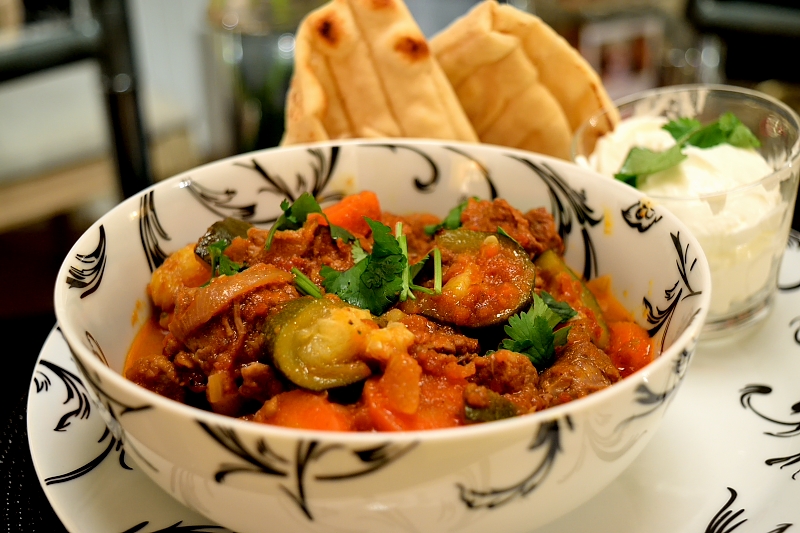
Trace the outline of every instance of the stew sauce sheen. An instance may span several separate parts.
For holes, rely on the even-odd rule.
[[[585,282],[560,262],[564,247],[550,214],[542,208],[523,213],[504,200],[470,200],[460,214],[461,228],[426,234],[425,227],[441,222],[431,214],[398,215],[382,211],[375,195],[365,191],[325,210],[328,219],[312,214],[299,229],[276,231],[267,249],[268,230],[250,227],[244,235],[232,237],[223,255],[244,269],[232,275],[212,276],[211,266],[199,256],[196,242],[169,256],[153,275],[148,287],[153,313],[131,346],[124,372],[127,379],[171,399],[228,416],[279,426],[340,431],[399,431],[453,427],[522,415],[572,401],[609,386],[653,360],[655,347],[647,333],[613,297],[607,277]],[[378,316],[353,306],[331,293],[317,299],[299,292],[291,269],[297,269],[323,291],[323,265],[343,273],[355,265],[351,244],[332,238],[329,223],[349,230],[368,254],[375,244],[362,214],[395,229],[399,221],[407,240],[409,264],[414,264],[439,247],[442,263],[442,294],[417,293]],[[531,290],[541,296],[543,290],[578,313],[556,329],[569,326],[565,344],[556,347],[552,363],[538,370],[529,356],[502,348],[510,316],[531,309]],[[434,286],[431,259],[413,282],[431,290]]]

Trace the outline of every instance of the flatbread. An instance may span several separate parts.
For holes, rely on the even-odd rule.
[[[585,59],[562,37],[538,17],[508,5],[502,5],[493,0],[485,0],[431,39],[431,49],[455,90],[460,102],[482,142],[518,148],[569,159],[571,140],[576,129],[598,111],[605,109],[609,111],[607,129],[611,130],[618,120],[618,114],[599,77]]]
[[[287,97],[285,133],[281,145],[345,138],[400,137],[433,138],[477,142],[478,138],[448,80],[430,51],[427,41],[402,0],[332,0],[305,17],[296,35],[294,72]]]

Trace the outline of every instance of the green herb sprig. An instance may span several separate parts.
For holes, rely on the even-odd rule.
[[[201,286],[206,287],[211,283],[211,279],[221,275],[231,276],[247,268],[245,264],[236,262],[232,260],[224,254],[224,250],[230,245],[230,241],[226,239],[220,239],[207,246],[208,257],[211,263],[211,278]]]
[[[243,270],[244,265],[234,261],[224,254],[224,251],[231,243],[225,239],[221,239],[216,241],[208,246],[209,256],[211,260],[212,277],[222,275],[231,276]]]
[[[676,140],[676,144],[665,151],[657,152],[642,147],[633,147],[629,152],[619,172],[614,177],[636,188],[642,178],[678,165],[688,157],[682,153],[685,146],[690,145],[700,148],[709,148],[725,143],[742,148],[758,148],[761,144],[757,137],[732,112],[725,112],[716,122],[703,126],[697,119],[681,118],[669,122],[662,127]]]
[[[282,201],[280,206],[283,212],[273,225],[268,234],[265,246],[268,251],[277,230],[296,230],[302,227],[310,214],[315,213],[322,215],[325,219],[330,229],[331,235],[334,239],[341,240],[345,242],[351,242],[355,241],[355,237],[349,232],[343,228],[331,224],[324,212],[314,197],[309,192],[304,192],[292,203],[285,199]]]
[[[533,293],[533,304],[531,308],[511,317],[504,329],[509,338],[504,339],[501,344],[502,348],[526,355],[540,372],[551,365],[555,358],[555,347],[560,346],[566,343],[570,326],[562,327],[556,330],[556,326],[567,321],[577,314],[566,302],[559,302],[546,292],[542,291],[541,296]]]
[[[394,236],[390,227],[366,217],[364,217],[372,231],[373,243],[372,253],[366,253],[357,242],[353,246],[353,257],[357,264],[342,273],[327,266],[323,266],[320,271],[326,291],[337,294],[341,299],[353,305],[368,310],[375,315],[380,315],[396,302],[415,297],[411,291],[434,292],[430,289],[413,284],[414,277],[418,274],[427,258],[413,265],[409,265],[406,237],[402,233],[402,224],[397,224]],[[434,268],[439,274],[438,288],[441,293],[441,255],[434,252]]]
[[[306,295],[311,296],[318,299],[324,296],[317,285],[301,271],[294,266],[291,270],[294,276],[295,285],[300,293]]]
[[[433,225],[426,225],[424,228],[424,232],[429,236],[436,234],[441,229],[446,229],[451,230],[461,228],[461,215],[469,203],[468,199],[451,209],[441,223]],[[474,201],[479,199],[477,197],[473,197]]]

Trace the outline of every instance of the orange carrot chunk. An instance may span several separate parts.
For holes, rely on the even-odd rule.
[[[331,224],[344,228],[356,236],[363,237],[369,235],[370,229],[363,217],[368,217],[374,220],[380,220],[381,216],[381,207],[377,196],[372,191],[364,191],[353,195],[347,196],[338,203],[328,207],[323,210],[328,219]]]
[[[651,362],[653,357],[653,343],[646,330],[634,322],[611,322],[609,328],[611,333],[608,354],[619,370],[622,377],[627,376]]]
[[[321,430],[342,431],[348,431],[353,430],[353,422],[347,410],[344,406],[330,402],[325,393],[316,393],[298,389],[277,395],[265,404],[254,417],[256,421],[264,423],[287,427]]]

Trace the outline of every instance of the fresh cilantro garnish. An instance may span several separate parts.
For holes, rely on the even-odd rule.
[[[702,128],[702,124],[698,120],[690,118],[678,118],[662,126],[663,129],[670,133],[673,138],[677,141],[690,135],[696,131]]]
[[[540,296],[549,309],[561,317],[561,322],[566,322],[578,314],[567,302],[557,300],[550,294],[546,291],[541,291]]]
[[[324,265],[319,272],[323,279],[323,287],[329,292],[337,294],[341,299],[353,305],[368,310],[375,315],[380,315],[398,300],[414,298],[412,291],[432,293],[431,289],[412,284],[413,280],[422,268],[427,258],[413,265],[409,265],[406,237],[402,233],[402,223],[397,223],[396,236],[392,234],[391,228],[377,221],[364,217],[372,231],[373,243],[372,253],[367,254],[356,241],[352,253],[356,264],[346,271],[340,272]],[[439,294],[441,290],[441,256],[435,248],[434,253],[435,267],[438,263],[439,281]]]
[[[461,215],[469,202],[468,200],[459,204],[449,211],[448,215],[443,219],[441,223],[433,225],[426,225],[424,228],[425,233],[430,236],[434,235],[436,233],[441,229],[446,229],[451,230],[461,228]],[[472,198],[478,200],[475,196]]]
[[[511,317],[504,329],[509,338],[503,340],[501,344],[502,348],[526,355],[540,372],[551,365],[555,358],[555,347],[566,343],[569,327],[563,327],[554,331],[555,327],[565,321],[565,310],[559,305],[556,310],[550,307],[542,297],[534,293],[533,297],[534,303],[529,311],[524,311]],[[553,298],[549,294],[545,297]]]
[[[224,239],[220,239],[211,244],[207,247],[211,261],[212,277],[219,275],[231,276],[239,272],[244,268],[243,264],[234,261],[224,254],[224,250],[230,245],[230,242]]]
[[[322,293],[319,289],[316,284],[301,271],[298,268],[294,267],[290,270],[294,275],[295,285],[300,293],[311,296],[315,298],[322,298]]]
[[[354,263],[358,263],[369,255],[362,247],[359,241],[356,240],[352,245],[351,252],[352,257],[354,261]]]
[[[655,152],[645,148],[635,147],[631,149],[622,167],[615,177],[620,180],[635,187],[639,177],[653,174],[677,165],[687,157],[682,153],[682,145],[677,144],[667,150],[662,152]]]
[[[407,259],[403,254],[397,239],[393,236],[390,227],[366,217],[364,217],[371,229],[374,242],[372,252],[346,271],[340,272],[324,265],[320,272],[323,279],[323,287],[329,292],[337,294],[341,299],[353,305],[367,310],[376,315],[380,315],[394,303],[402,289],[403,281],[403,273],[407,266]]]
[[[270,248],[272,240],[276,231],[281,230],[296,230],[301,228],[306,221],[308,216],[313,213],[317,213],[323,216],[328,224],[331,234],[334,239],[340,239],[346,242],[351,242],[355,240],[355,237],[343,228],[330,224],[327,217],[314,197],[309,192],[304,192],[291,204],[285,199],[282,201],[280,206],[283,212],[269,231],[266,242],[266,249]]]
[[[732,112],[725,112],[717,121],[705,126],[695,119],[681,118],[671,121],[662,127],[677,141],[673,147],[661,152],[656,152],[645,148],[635,147],[630,150],[624,163],[615,178],[635,187],[641,178],[680,164],[687,157],[681,152],[687,144],[701,148],[709,148],[725,143],[742,148],[758,148],[761,144],[757,137]]]
[[[406,259],[407,268],[404,270],[402,280],[403,281],[399,299],[402,302],[408,299],[416,299],[412,291],[422,292],[428,294],[437,294],[441,293],[441,253],[436,247],[434,250],[434,267],[436,272],[438,265],[439,285],[438,292],[412,283],[413,280],[422,269],[431,255],[427,255],[415,264],[411,266],[408,256],[407,238],[402,231],[402,222],[398,222],[395,228],[395,237],[400,245],[401,251]]]

